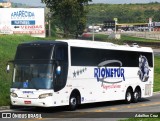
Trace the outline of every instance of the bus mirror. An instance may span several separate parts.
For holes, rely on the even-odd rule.
[[[6,72],[9,73],[10,69],[10,65],[8,63],[7,65]]]
[[[59,65],[56,70],[56,74],[59,75],[61,74],[61,67]]]

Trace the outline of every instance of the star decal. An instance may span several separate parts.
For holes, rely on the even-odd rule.
[[[79,75],[79,73],[81,72],[77,71],[77,75]]]
[[[75,69],[73,73],[73,78],[75,78],[83,73],[88,69],[86,67],[82,69],[76,71]]]
[[[74,70],[73,77],[77,78],[76,77],[76,72]]]

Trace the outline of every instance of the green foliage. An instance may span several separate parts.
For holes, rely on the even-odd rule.
[[[54,13],[53,15],[54,21],[53,21],[58,27],[59,28],[63,30],[65,38],[66,37],[67,37],[71,34],[77,36],[82,33],[85,27],[86,21],[86,11],[83,7],[88,5],[88,1],[92,1],[90,0],[42,0],[50,10],[50,12]]]
[[[149,45],[147,44],[151,44],[153,46],[158,43],[159,46],[160,42],[159,40],[149,39],[134,37],[133,36],[121,35],[121,40],[109,39],[108,40],[108,35],[102,34],[96,34],[94,35],[95,41],[99,41],[110,42],[117,44],[132,43],[137,43],[138,45],[138,43],[142,44],[140,43],[144,44],[142,43]],[[81,39],[88,40],[92,40],[92,34],[88,33],[84,33],[82,37],[79,38]]]
[[[121,39],[126,42],[129,41],[142,42],[160,42],[159,40],[147,39],[143,38],[133,37],[134,36],[121,35]]]
[[[146,23],[150,17],[154,20],[152,21],[159,21],[160,17],[160,3],[150,3],[148,4],[93,4],[89,5],[89,13],[87,15],[87,22],[88,24],[97,23],[103,23],[103,21],[108,20],[113,20],[113,18],[117,17],[118,19],[118,23],[133,23],[142,22]]]
[[[155,56],[154,70],[155,71],[154,76],[155,77],[154,82],[154,89],[153,87],[154,91],[160,91],[160,86],[156,86],[159,85],[160,85],[160,79],[159,81],[160,77],[160,56]]]

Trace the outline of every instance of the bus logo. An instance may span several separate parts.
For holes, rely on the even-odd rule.
[[[97,68],[94,68],[94,77],[98,79],[97,80],[98,82],[102,82],[102,86],[103,84],[104,83],[108,83],[112,84],[119,83],[123,81],[125,81],[125,74],[124,76],[125,71],[124,68],[120,68],[122,67],[122,62],[118,60],[106,60],[108,61],[104,61],[100,63],[99,63]],[[119,67],[114,67],[116,68],[111,67],[107,67],[107,65],[111,64],[113,65],[114,63],[118,63],[119,65]],[[108,79],[112,79],[115,78],[114,82],[113,79],[112,81],[108,81]],[[118,81],[117,79],[118,77]],[[107,82],[106,80],[107,78]]]

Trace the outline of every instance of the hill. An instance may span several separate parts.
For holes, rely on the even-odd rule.
[[[113,18],[118,18],[118,22],[121,23],[131,23],[144,22],[148,22],[148,20],[150,17],[154,20],[152,21],[159,21],[160,15],[160,3],[156,2],[152,3],[144,4],[90,4],[88,9],[88,13],[89,12],[87,16],[88,20],[88,24],[95,23],[103,23],[104,20],[113,20]]]

